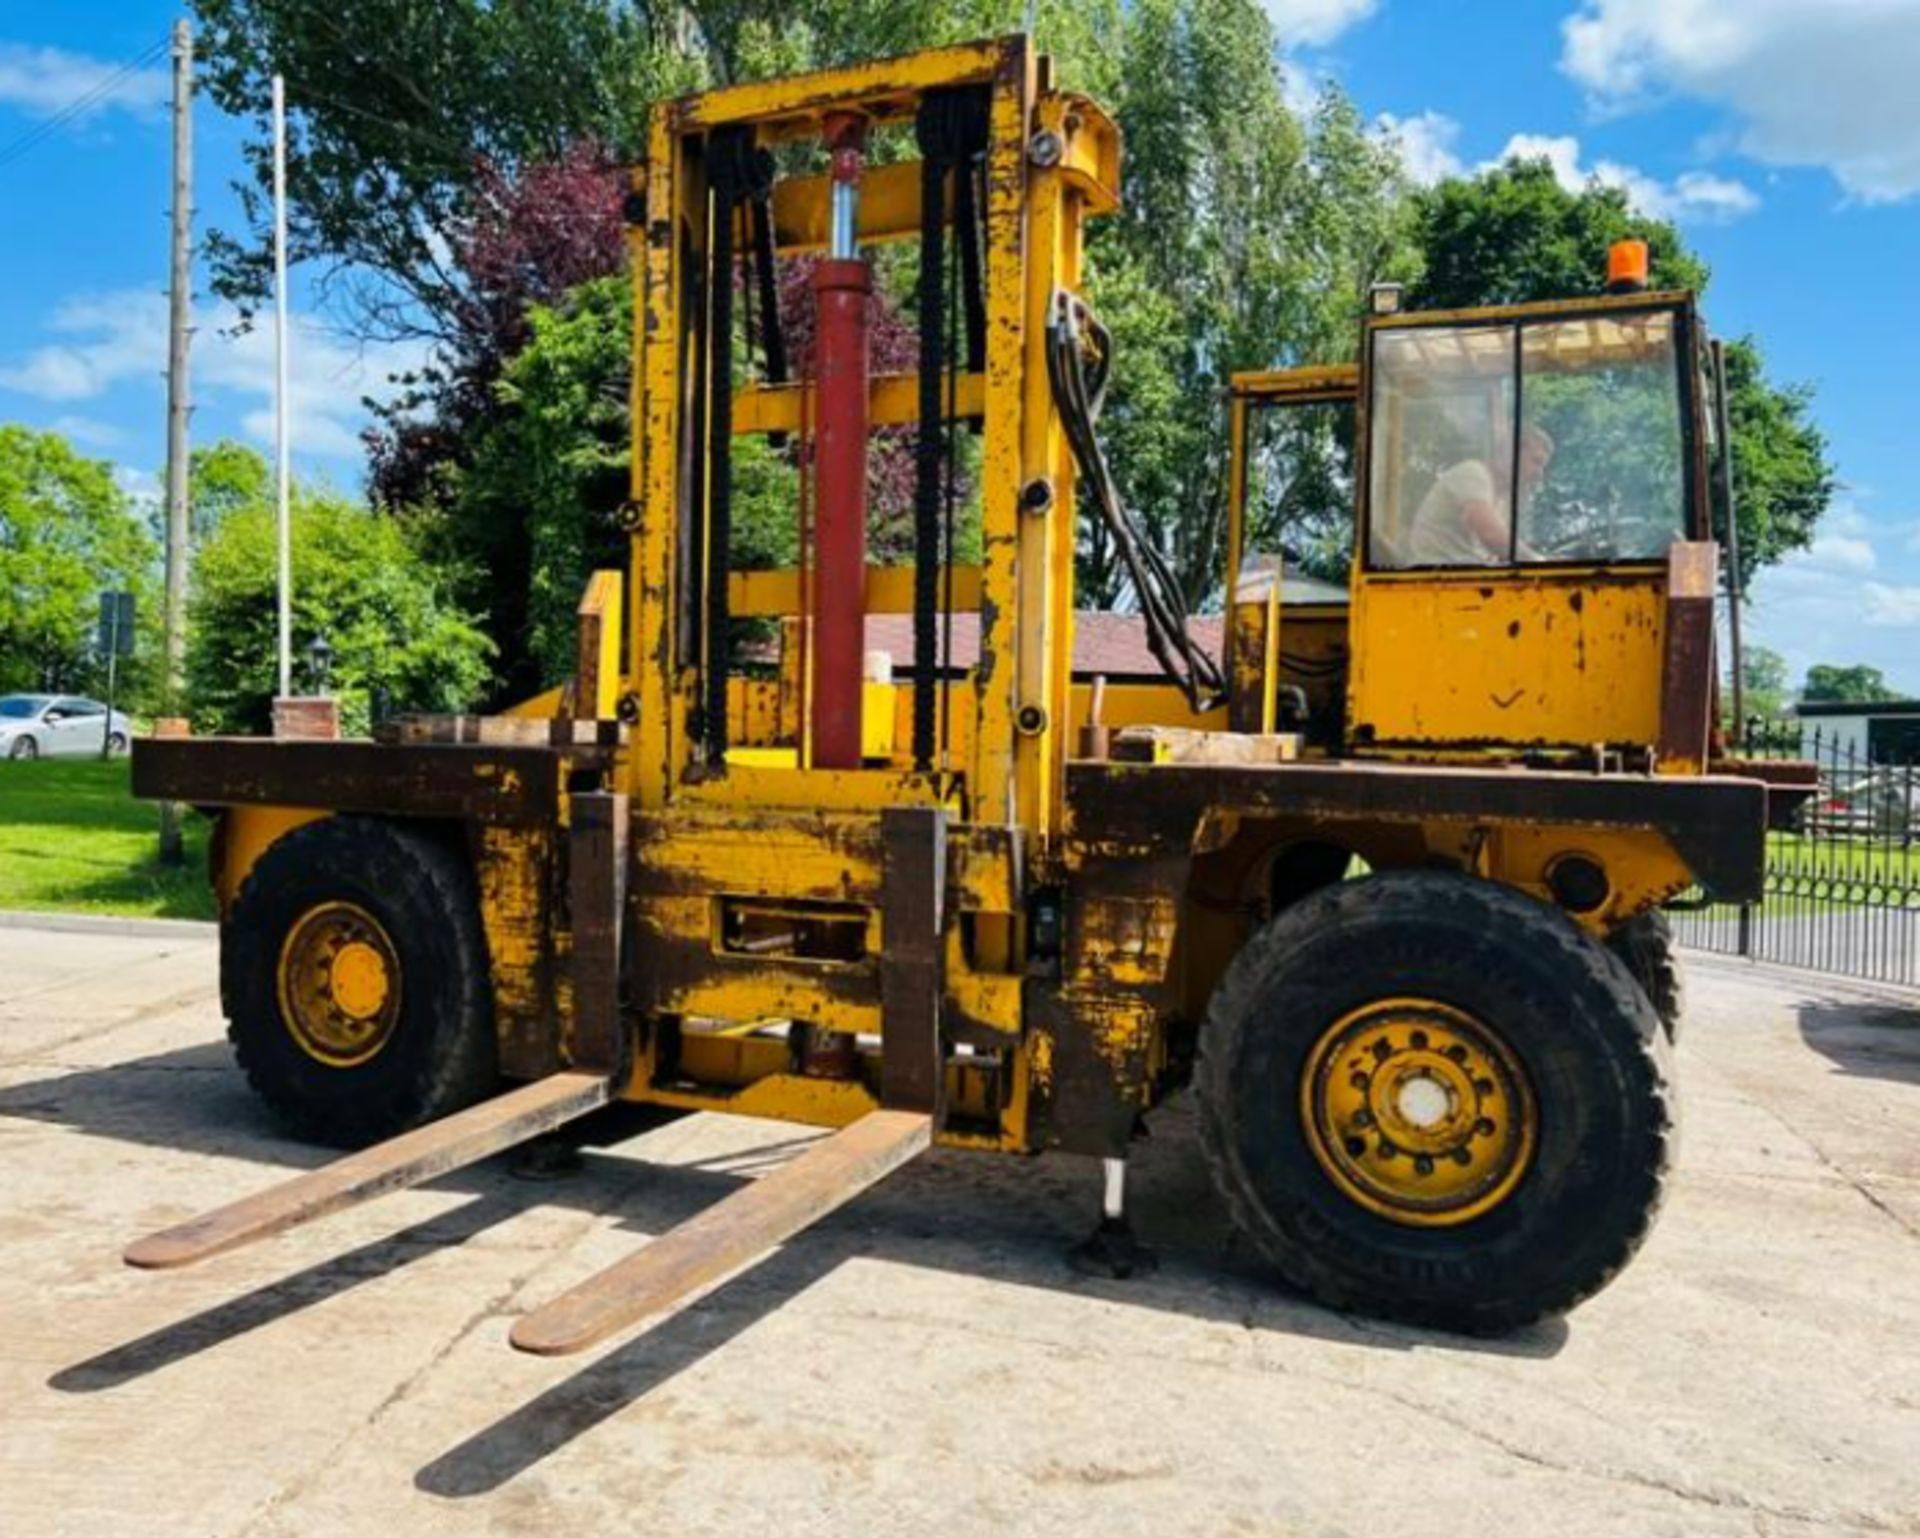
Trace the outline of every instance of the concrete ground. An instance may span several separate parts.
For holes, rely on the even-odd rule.
[[[716,1117],[609,1125],[578,1177],[529,1185],[493,1164],[182,1273],[135,1274],[116,1260],[129,1237],[247,1192],[320,1158],[277,1134],[232,1070],[220,1035],[212,942],[187,930],[128,935],[0,927],[0,1535],[707,1534],[1342,1534],[1920,1534],[1920,1000],[1699,961],[1681,1057],[1688,1132],[1673,1202],[1636,1266],[1568,1321],[1489,1345],[1343,1318],[1284,1294],[1233,1246],[1198,1165],[1188,1113],[1170,1106],[1139,1161],[1137,1220],[1164,1255],[1158,1276],[1128,1285],[1076,1279],[1060,1256],[1091,1215],[1096,1172],[1082,1163],[935,1155],[653,1330],[586,1359],[540,1361],[508,1350],[510,1319],[786,1157],[805,1139],[792,1128]]]

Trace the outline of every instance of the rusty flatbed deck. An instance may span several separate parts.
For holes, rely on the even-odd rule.
[[[1703,885],[1725,902],[1753,901],[1762,894],[1767,786],[1756,779],[1722,776],[1603,773],[1511,767],[1482,768],[1349,760],[1257,764],[1146,764],[1074,761],[1066,769],[1070,829],[1086,836],[1136,836],[1145,842],[1185,848],[1202,814],[1214,808],[1266,815],[1402,823],[1453,820],[1522,826],[1554,824],[1610,829],[1651,828],[1666,836]]]

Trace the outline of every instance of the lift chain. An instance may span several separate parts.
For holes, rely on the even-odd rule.
[[[988,142],[990,96],[984,87],[965,87],[928,93],[917,115],[916,136],[922,159],[918,322],[920,343],[915,498],[914,669],[913,752],[916,770],[930,772],[934,758],[938,583],[945,507],[954,476],[954,442],[943,392],[949,362],[945,334],[949,304],[956,299],[964,306],[967,356],[975,371],[985,367],[985,314],[980,243],[978,182]],[[952,219],[961,265],[960,295],[948,295],[946,247],[950,182]]]
[[[707,448],[711,489],[707,509],[705,613],[704,697],[697,731],[709,765],[724,765],[728,737],[727,698],[731,620],[728,583],[732,516],[733,369],[735,233],[739,209],[769,196],[774,172],[771,155],[754,144],[751,128],[725,127],[712,132],[707,147],[709,194],[712,200],[707,371],[710,398]]]

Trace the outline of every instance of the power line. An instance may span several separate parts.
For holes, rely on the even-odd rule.
[[[122,81],[139,70],[158,61],[170,49],[170,39],[163,37],[145,51],[126,63],[47,119],[0,148],[0,167],[4,167],[27,153],[99,103]]]

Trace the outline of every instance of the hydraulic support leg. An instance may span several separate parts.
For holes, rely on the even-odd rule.
[[[1094,1233],[1070,1252],[1069,1263],[1084,1274],[1120,1279],[1150,1272],[1157,1267],[1157,1257],[1137,1240],[1125,1213],[1126,1159],[1109,1157],[1102,1159],[1104,1183],[1101,1216]]]

